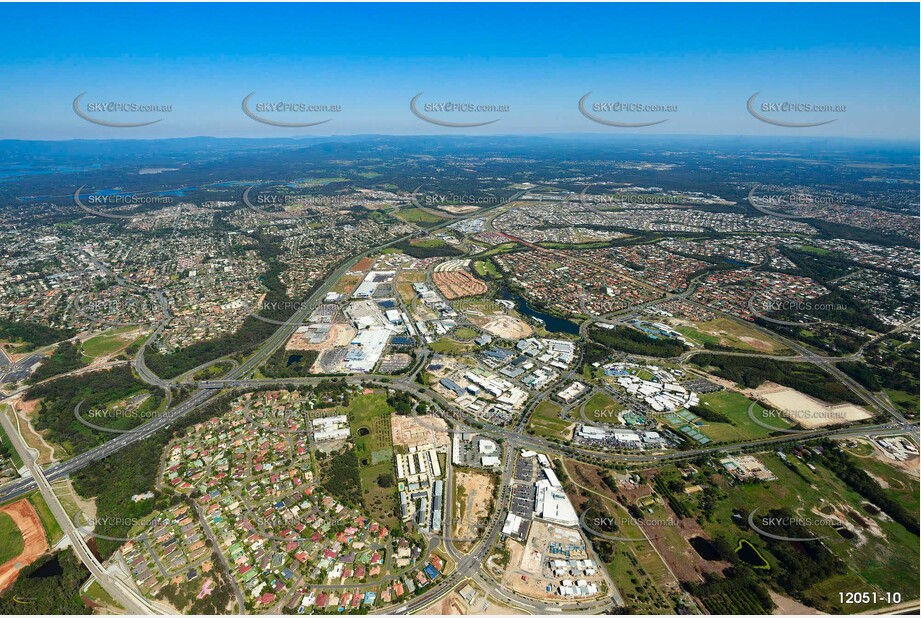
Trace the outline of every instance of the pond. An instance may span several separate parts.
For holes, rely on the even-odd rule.
[[[741,539],[735,551],[741,560],[748,564],[753,568],[768,570],[770,569],[770,565],[757,549],[748,540]]]
[[[715,561],[721,558],[710,540],[698,536],[690,538],[689,542],[694,549],[704,560],[711,561]]]
[[[571,321],[534,309],[519,295],[504,286],[500,291],[500,299],[515,301],[518,312],[541,321],[548,332],[559,332],[577,335],[579,334],[579,325]]]
[[[55,557],[43,564],[37,569],[29,575],[29,579],[36,578],[43,578],[59,576],[63,574],[63,570],[57,557]]]

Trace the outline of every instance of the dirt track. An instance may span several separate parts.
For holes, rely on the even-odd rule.
[[[33,506],[24,498],[0,509],[0,511],[10,516],[21,531],[24,541],[24,549],[19,555],[0,566],[0,592],[4,591],[14,583],[18,576],[20,570],[31,564],[50,549],[39,517]]]

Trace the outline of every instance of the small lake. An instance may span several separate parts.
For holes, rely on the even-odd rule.
[[[768,570],[770,569],[770,565],[757,549],[749,541],[742,539],[735,550],[740,559],[754,568]]]
[[[49,560],[43,564],[37,569],[29,575],[29,579],[38,578],[55,577],[63,574],[63,570],[57,557],[52,558],[54,559]]]
[[[517,310],[523,314],[543,321],[545,329],[549,332],[559,332],[577,335],[579,334],[579,325],[573,322],[532,308],[522,297],[505,287],[500,290],[500,299],[515,301]]]
[[[713,544],[707,539],[698,536],[690,538],[689,542],[693,548],[704,560],[711,561],[720,560],[720,556]]]

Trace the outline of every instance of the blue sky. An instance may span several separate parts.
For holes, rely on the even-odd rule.
[[[370,133],[388,134],[483,133],[638,133],[880,137],[917,140],[919,133],[919,6],[915,4],[470,4],[347,4],[325,5],[262,4],[60,5],[5,5],[0,20],[0,102],[7,113],[0,115],[0,138],[36,139],[177,137],[199,135],[254,137]],[[88,92],[82,103],[115,101],[172,106],[170,113],[94,115],[109,121],[163,120],[146,128],[99,127],[74,115],[71,102],[82,92]],[[426,123],[410,113],[409,100],[424,91],[421,102],[453,101],[509,106],[504,114],[428,114],[449,121],[501,120],[488,126],[460,129]],[[260,124],[241,113],[241,99],[254,91],[253,103],[279,101],[342,106],[336,114],[261,114],[273,119],[295,122],[333,119],[319,126],[292,129]],[[746,111],[746,100],[758,91],[758,103],[791,101],[845,106],[843,113],[765,114],[786,121],[837,120],[821,127],[784,128],[758,121]],[[623,102],[677,106],[676,113],[597,113],[599,117],[622,122],[669,121],[635,130],[593,123],[578,111],[578,100],[591,91],[589,102]]]

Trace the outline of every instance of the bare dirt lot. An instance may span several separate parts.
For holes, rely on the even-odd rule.
[[[488,291],[488,287],[485,283],[474,277],[467,271],[449,271],[445,272],[435,272],[432,276],[435,283],[442,295],[449,300],[470,296],[475,296],[484,294]]]
[[[19,555],[0,566],[0,591],[5,590],[15,582],[21,569],[31,564],[39,557],[49,551],[49,546],[39,518],[33,506],[25,498],[1,508],[0,511],[10,516],[19,529],[24,539],[24,545],[23,550]]]
[[[871,414],[864,409],[853,404],[843,404],[832,406],[793,389],[769,382],[750,392],[756,397],[764,401],[771,407],[779,410],[796,422],[809,429],[839,424],[871,418]]]
[[[822,612],[798,602],[791,598],[779,594],[769,589],[769,593],[776,606],[773,615],[822,615]]]
[[[494,477],[490,474],[484,472],[464,470],[455,472],[454,511],[455,515],[454,532],[458,539],[475,539],[481,536],[480,522],[486,519],[490,513],[494,488]]]
[[[410,447],[435,444],[436,448],[442,447],[447,449],[450,445],[450,438],[445,421],[439,417],[428,415],[419,417],[411,416],[404,416],[393,414],[391,418],[392,438],[394,446],[401,446]]]
[[[503,315],[496,316],[470,316],[470,321],[484,330],[496,336],[507,339],[520,339],[528,337],[533,333],[532,328],[522,320],[513,316]]]
[[[426,608],[424,612],[439,615],[511,615],[520,613],[508,607],[494,603],[484,596],[482,592],[477,588],[476,595],[473,600],[472,604],[468,604],[457,592],[453,592],[441,601]]]
[[[331,326],[328,336],[323,342],[315,344],[309,343],[309,335],[305,333],[293,333],[285,349],[294,350],[322,350],[333,347],[346,347],[358,332],[355,328],[348,324],[335,324]]]

